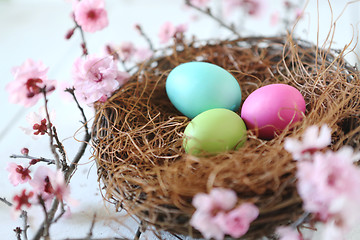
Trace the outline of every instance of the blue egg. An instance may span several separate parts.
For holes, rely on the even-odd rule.
[[[216,108],[225,108],[236,112],[239,109],[241,101],[241,89],[236,79],[226,70],[214,64],[203,62],[187,62],[176,67],[170,72],[166,81],[166,91],[169,98],[172,103],[181,113],[190,118],[193,118],[204,111]]]

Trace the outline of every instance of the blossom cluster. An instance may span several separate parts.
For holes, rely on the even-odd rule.
[[[240,237],[247,233],[251,222],[256,219],[259,213],[258,209],[254,204],[245,202],[238,206],[237,205],[237,195],[233,190],[221,188],[213,188],[209,194],[199,193],[193,198],[193,205],[197,208],[191,219],[190,224],[195,228],[201,232],[206,239],[215,238],[213,239],[219,240],[223,239],[226,234],[236,238]]]
[[[70,187],[66,184],[63,172],[60,170],[55,171],[48,167],[43,166],[39,166],[34,173],[32,177],[30,168],[32,167],[40,161],[39,159],[32,159],[26,167],[20,164],[13,163],[9,163],[6,169],[9,173],[9,179],[11,183],[15,186],[22,184],[29,183],[32,189],[27,193],[27,189],[23,189],[21,193],[13,197],[13,209],[16,214],[25,207],[29,208],[34,204],[45,204],[45,207],[49,207],[52,201],[56,197],[60,201],[73,202],[70,197]],[[28,154],[28,150],[24,153]]]
[[[323,125],[320,129],[316,126],[311,126],[305,131],[301,141],[296,139],[288,138],[285,142],[285,149],[291,153],[297,162],[297,186],[298,192],[303,201],[303,209],[312,214],[314,220],[319,222],[324,223],[324,235],[323,239],[334,240],[345,239],[346,234],[355,226],[360,223],[360,208],[359,204],[360,200],[360,169],[353,163],[360,160],[360,153],[356,152],[350,146],[344,146],[337,151],[328,150],[324,150],[331,142],[331,130],[327,125]],[[283,233],[287,231],[279,231]]]

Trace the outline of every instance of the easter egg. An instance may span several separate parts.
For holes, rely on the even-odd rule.
[[[268,140],[273,138],[276,133],[280,133],[288,126],[302,119],[303,113],[305,113],[305,101],[301,93],[294,87],[284,84],[270,84],[256,90],[249,95],[244,102],[241,111],[241,118],[245,121],[247,128],[253,131],[259,138]]]
[[[240,107],[241,99],[241,90],[237,81],[228,71],[214,64],[203,62],[188,62],[175,67],[169,74],[166,81],[166,90],[168,97],[171,102],[181,113],[190,118],[193,118],[204,111],[215,108],[224,108],[235,111]]]
[[[238,114],[230,110],[221,108],[211,109],[201,113],[194,118],[187,126],[184,132],[183,146],[184,146],[186,152],[196,156],[205,156],[236,149],[242,146],[246,140],[247,136],[246,127],[244,122]]]

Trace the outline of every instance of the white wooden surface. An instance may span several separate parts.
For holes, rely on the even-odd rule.
[[[21,64],[28,58],[43,61],[45,65],[50,66],[49,79],[55,79],[59,82],[71,80],[70,74],[72,62],[81,54],[79,34],[75,34],[74,38],[69,41],[64,41],[64,35],[73,25],[70,17],[71,7],[69,2],[61,0],[0,0],[0,119],[0,158],[1,162],[0,173],[1,188],[0,196],[11,199],[14,193],[22,190],[23,186],[14,187],[10,185],[5,168],[7,162],[12,161],[8,156],[14,153],[18,153],[22,147],[29,147],[31,155],[47,157],[51,158],[51,154],[48,148],[48,139],[44,138],[34,141],[20,130],[18,126],[27,126],[25,115],[31,111],[36,111],[42,102],[28,110],[17,105],[9,104],[7,100],[8,96],[4,89],[6,84],[12,80],[11,68]],[[200,17],[199,21],[191,23],[189,19],[194,12],[182,10],[182,0],[107,0],[107,6],[110,23],[109,27],[102,31],[92,34],[86,34],[90,53],[101,53],[104,45],[108,43],[119,43],[123,41],[132,41],[139,46],[146,46],[146,42],[133,30],[134,23],[140,23],[158,47],[157,33],[160,26],[164,21],[170,20],[176,24],[190,22],[189,32],[203,39],[228,36],[228,31],[220,30],[217,24],[205,17]],[[99,222],[95,226],[94,233],[95,237],[106,237],[117,236],[132,237],[137,227],[136,223],[131,220],[125,220],[128,227],[123,227],[114,220],[122,220],[121,215],[114,213],[112,206],[108,206],[102,199],[97,182],[96,170],[93,162],[88,159],[91,151],[88,150],[71,184],[72,192],[72,197],[79,201],[79,205],[71,208],[72,216],[61,220],[51,228],[51,233],[54,239],[62,239],[70,237],[85,237],[88,232],[93,214],[97,213]],[[58,114],[55,121],[60,137],[63,141],[69,157],[73,156],[79,144],[74,140],[73,136],[80,126],[80,116],[74,104],[66,102],[55,93],[50,96],[50,108],[55,109]],[[337,24],[337,28],[334,38],[335,46],[341,48],[350,42],[353,34],[351,24],[355,30],[355,36],[358,29],[358,14],[360,3],[356,3],[347,8]],[[300,24],[298,35],[305,39],[316,42],[317,36],[317,8],[315,0],[310,0],[304,19]],[[20,221],[10,218],[10,208],[0,203],[0,227],[1,239],[15,239],[13,229],[20,225]],[[246,21],[246,31],[251,34],[264,34],[273,35],[278,34],[282,30],[271,26],[268,15],[260,19]],[[319,39],[320,43],[324,40],[329,30],[330,12],[327,1],[320,1]],[[37,226],[42,216],[39,208],[35,208],[29,212],[31,226]],[[334,19],[339,15],[346,5],[346,1],[332,0]],[[276,9],[282,1],[278,0],[269,2],[272,9]],[[355,231],[348,239],[360,239],[360,233]],[[150,239],[154,238],[151,233],[145,233],[141,239]],[[90,108],[86,108],[87,116],[93,116],[93,112]],[[356,58],[352,55],[347,58],[353,63],[357,62]]]

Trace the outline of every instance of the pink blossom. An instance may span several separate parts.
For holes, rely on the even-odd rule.
[[[317,214],[320,219],[325,221],[333,214],[330,210],[330,206],[338,199],[345,196],[348,199],[355,199],[360,202],[360,189],[357,187],[360,183],[360,169],[353,165],[354,153],[347,148],[335,152],[329,151],[325,153],[318,152],[313,155],[313,161],[302,161],[298,163],[298,169],[297,173],[298,181],[298,191],[303,200],[305,210]]]
[[[218,211],[226,210],[225,211],[232,209],[235,205],[237,201],[237,197],[235,192],[233,190],[222,188],[213,188],[209,194],[201,193],[196,194],[193,199],[192,203],[197,209],[199,211],[216,213]]]
[[[89,54],[85,60],[80,58],[75,61],[73,68],[73,73],[75,92],[76,95],[79,100],[88,104],[92,104],[102,98],[104,95],[108,97],[116,90],[129,78],[129,74],[122,72],[118,71],[117,65],[115,63],[112,56],[102,57],[97,57]]]
[[[133,43],[131,42],[124,42],[120,45],[119,54],[120,58],[124,61],[129,61],[134,55],[136,51],[136,49]]]
[[[151,58],[153,54],[153,50],[152,52],[149,48],[137,48],[135,54],[134,53],[135,61],[138,62],[142,62],[147,60]]]
[[[160,30],[158,36],[160,40],[160,44],[161,42],[162,44],[166,43],[171,39],[178,36],[178,35],[182,35],[186,30],[187,32],[187,24],[180,24],[176,26],[174,26],[171,22],[167,21],[160,27]]]
[[[30,172],[29,168],[25,168],[22,166],[15,163],[8,163],[8,165],[6,169],[9,173],[9,175],[8,177],[12,185],[17,186],[18,184],[22,184],[27,182],[30,180],[31,180]]]
[[[270,17],[270,25],[274,26],[278,24],[279,22],[280,13],[277,11],[275,12],[273,12]]]
[[[40,107],[37,112],[31,112],[26,116],[26,120],[29,124],[29,126],[27,127],[20,127],[25,133],[26,134],[32,136],[33,139],[35,140],[42,136],[41,134],[34,134],[34,127],[37,123],[40,127],[42,121],[47,118],[46,114],[45,107]],[[52,123],[54,121],[56,116],[55,111],[56,110],[51,110],[49,114],[49,116]],[[47,128],[46,128],[42,130],[47,130]],[[41,133],[41,132],[42,131],[38,132]]]
[[[224,237],[224,232],[216,222],[214,216],[209,212],[207,212],[196,210],[192,217],[190,221],[190,224],[195,228],[202,233],[203,236],[207,239],[213,238],[217,240],[222,240]]]
[[[302,240],[302,238],[298,231],[295,229],[291,227],[287,226],[281,226],[276,229],[276,234],[280,237],[279,240]]]
[[[165,44],[163,43],[167,43],[171,38],[173,38],[176,32],[176,28],[171,22],[167,21],[160,27],[160,30],[158,36],[160,40],[160,43]]]
[[[259,215],[259,211],[257,207],[253,204],[249,203],[243,203],[243,204],[229,212],[220,212],[215,216],[215,221],[225,234],[227,234],[235,238],[238,238],[246,234],[250,227],[250,223],[256,219]]]
[[[102,29],[108,26],[108,21],[107,12],[105,9],[105,4],[104,0],[82,0],[77,3],[74,4],[74,14],[76,22],[80,25],[83,30],[87,32],[94,32]]]
[[[210,0],[190,0],[190,3],[195,6],[198,7],[202,8],[203,7],[207,7],[209,4]]]
[[[31,203],[29,202],[30,198],[32,198],[34,194],[34,193],[30,191],[27,195],[25,188],[20,195],[15,195],[13,199],[14,203],[14,209],[17,211],[21,210],[22,206],[24,205],[29,208],[30,206],[31,208]]]
[[[225,16],[228,16],[233,13],[236,9],[240,9],[244,11],[250,16],[257,17],[261,16],[264,11],[266,8],[266,1],[264,0],[225,0],[223,1],[224,5],[224,12]]]
[[[44,201],[50,200],[56,197],[60,201],[64,200],[69,199],[70,195],[70,190],[65,181],[63,173],[59,170],[55,172],[49,168],[43,166],[39,166],[35,172],[34,177],[29,183],[33,188],[35,193],[43,198]]]
[[[193,199],[192,204],[197,208],[191,219],[190,224],[202,233],[204,237],[208,239],[212,238],[219,239],[223,239],[224,235],[224,232],[221,228],[216,222],[216,215],[220,212],[229,210],[233,208],[237,202],[237,198],[236,194],[233,190],[221,188],[213,188],[209,194],[201,193],[196,194]]]
[[[322,125],[319,132],[319,128],[314,125],[307,128],[304,133],[302,137],[302,141],[295,139],[291,138],[287,138],[285,141],[284,147],[288,152],[292,153],[294,160],[308,159],[313,153],[326,147],[331,143],[331,129],[326,125]]]
[[[181,34],[185,33],[188,29],[188,25],[184,23],[185,24],[180,24],[176,26],[176,34]]]
[[[20,66],[12,68],[12,73],[14,76],[14,81],[7,84],[6,89],[10,95],[9,96],[9,101],[12,103],[18,103],[28,107],[35,105],[38,100],[42,97],[41,93],[42,89],[46,88],[45,91],[50,92],[55,89],[56,82],[53,80],[48,80],[46,75],[48,70],[43,64],[42,62],[36,62],[32,59],[28,59]]]

